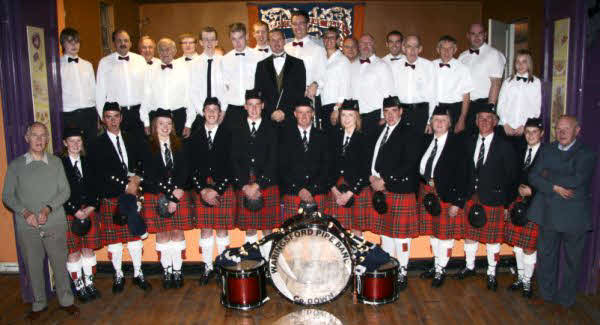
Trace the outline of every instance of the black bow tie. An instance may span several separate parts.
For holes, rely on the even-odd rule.
[[[409,67],[413,69],[414,71],[416,67],[416,66],[415,64],[411,64],[407,62],[405,62],[405,67]]]
[[[399,60],[402,58],[400,57],[391,57],[391,59],[389,60],[394,61]]]
[[[163,70],[167,68],[171,69],[173,68],[172,64],[162,64],[161,66],[162,70]]]
[[[278,54],[273,54],[273,57],[274,59],[279,58],[284,58],[285,53],[284,53],[277,55]]]
[[[292,42],[292,44],[294,47],[297,46],[303,47],[303,41],[298,41],[300,42]]]
[[[258,51],[261,51],[267,53],[269,52],[269,49],[268,48],[264,48],[262,49],[258,49]]]
[[[129,61],[129,56],[125,56],[125,57],[120,56],[119,55],[118,60],[122,60]]]
[[[72,58],[68,57],[68,63],[69,63],[73,62],[78,63],[78,58]]]
[[[439,67],[441,68],[445,67],[450,68],[450,65],[449,64],[439,63]]]
[[[517,76],[516,79],[517,81],[521,81],[525,82],[529,79],[525,77],[521,77]]]
[[[359,59],[360,64],[367,63],[371,64],[369,63],[371,63],[369,58],[365,59]]]
[[[193,58],[185,57],[185,61],[191,61],[192,59]]]
[[[479,49],[469,49],[469,53],[471,54],[475,53],[475,54],[479,55],[480,51]]]
[[[148,66],[149,65],[152,65],[153,63],[153,61],[147,61]]]
[[[235,56],[245,56],[245,53],[235,53]]]

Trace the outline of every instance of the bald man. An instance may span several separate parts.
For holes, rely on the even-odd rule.
[[[346,56],[351,63],[357,62],[358,54],[358,42],[355,38],[351,37],[348,37],[343,41],[342,46],[342,51],[345,56]]]
[[[139,53],[143,56],[146,61],[147,65],[151,66],[151,65],[159,63],[161,61],[155,57],[155,53],[156,45],[154,41],[150,36],[145,35],[140,38],[138,45],[138,49]]]

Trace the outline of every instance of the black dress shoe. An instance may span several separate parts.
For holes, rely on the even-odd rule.
[[[514,282],[507,288],[510,291],[515,291],[519,290],[523,288],[523,283],[520,278],[516,278]]]
[[[443,271],[441,272],[436,272],[433,278],[431,285],[434,288],[438,288],[442,286],[444,282],[446,275],[447,274]]]
[[[113,279],[113,282],[112,291],[114,294],[122,292],[124,289],[125,284],[125,280],[124,276],[120,276],[120,277],[115,276]]]
[[[205,268],[204,272],[201,275],[199,280],[199,284],[201,285],[205,285],[209,283],[209,280],[213,277],[214,273],[214,272],[212,268]]]
[[[82,279],[78,277],[78,279],[73,281],[73,286],[75,289],[75,296],[80,303],[85,303],[91,300],[92,300],[92,298],[85,289],[85,287]]]
[[[85,289],[92,300],[93,299],[97,299],[101,297],[101,293],[100,292],[95,286],[92,282],[91,284],[87,285],[86,285]]]
[[[474,269],[470,269],[466,267],[464,267],[456,274],[457,278],[461,280],[466,278],[469,277],[477,275]]]
[[[173,287],[176,288],[181,288],[183,285],[184,280],[183,279],[183,275],[181,271],[182,270],[176,271],[174,269],[173,274]]]
[[[173,273],[167,272],[169,271],[165,270],[164,271],[162,278],[162,285],[164,289],[169,289],[173,287]]]
[[[423,279],[432,279],[435,275],[435,267],[431,267],[431,268],[424,272],[420,274],[420,278]]]
[[[489,290],[496,291],[497,289],[498,284],[495,275],[487,275],[487,289]]]
[[[48,307],[44,307],[42,310],[36,311],[31,311],[26,315],[26,319],[30,321],[34,321],[40,318],[41,315],[46,311],[47,311]]]
[[[397,286],[398,284],[398,291],[402,291],[406,289],[407,287],[407,275],[405,275],[399,274],[398,277]]]
[[[532,298],[533,294],[531,281],[529,282],[524,282],[522,283],[522,287],[523,291],[522,292],[522,296],[529,299]]]
[[[145,291],[150,291],[153,289],[152,288],[151,284],[147,281],[145,279],[142,273],[136,277],[133,278],[133,281],[134,285],[141,289]]]

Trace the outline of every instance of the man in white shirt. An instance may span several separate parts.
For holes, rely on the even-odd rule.
[[[98,116],[95,106],[95,79],[93,67],[90,62],[78,57],[78,53],[80,48],[80,40],[78,31],[72,28],[64,28],[60,35],[60,40],[64,55],[60,59],[60,66],[63,106],[62,111],[63,125],[67,127],[72,127],[76,126],[82,129],[84,133],[84,140],[86,145],[96,137],[98,128]]]
[[[263,21],[259,21],[253,24],[253,35],[257,43],[254,49],[256,50],[265,58],[272,54],[268,41],[269,26]]]
[[[152,67],[150,72],[146,76],[144,94],[140,112],[140,117],[144,124],[146,134],[150,134],[150,123],[152,112],[160,108],[172,111],[173,115],[174,128],[178,136],[189,137],[191,130],[191,126],[196,115],[187,112],[190,105],[189,100],[189,71],[184,61],[179,61],[173,60],[177,50],[175,42],[168,38],[164,38],[158,41],[158,50],[161,64]]]
[[[144,134],[143,125],[140,119],[140,115],[139,111],[143,95],[145,73],[148,70],[146,60],[140,55],[130,52],[131,43],[129,34],[124,30],[117,30],[112,34],[112,38],[116,51],[100,60],[97,71],[96,94],[96,107],[99,116],[102,116],[103,109],[106,102],[116,102],[119,104],[122,116],[121,128],[136,137],[143,138]]]
[[[319,94],[317,102],[320,103],[317,112],[317,117],[323,130],[328,131],[332,129],[332,122],[337,121],[338,115],[338,110],[345,99],[350,98],[350,62],[342,53],[338,48],[340,38],[340,34],[338,28],[330,27],[323,35],[327,58],[325,70],[319,83]]]
[[[465,128],[465,124],[470,101],[470,93],[473,89],[473,86],[469,69],[459,61],[454,58],[456,51],[456,39],[449,35],[445,35],[440,38],[437,47],[437,51],[440,57],[433,61],[437,82],[437,90],[436,99],[438,106],[446,108],[450,114],[451,120],[451,129],[456,133],[462,132]]]
[[[387,34],[386,39],[386,46],[388,49],[389,53],[383,58],[388,64],[392,65],[398,63],[405,57],[402,53],[402,46],[404,39],[404,35],[400,31],[394,30]]]
[[[292,29],[294,36],[293,40],[285,45],[285,52],[303,60],[306,68],[306,79],[307,87],[306,96],[312,99],[316,96],[317,90],[319,86],[318,81],[321,77],[321,75],[325,69],[326,61],[325,51],[322,46],[310,38],[308,34],[308,29],[309,15],[304,11],[293,11],[291,19]]]
[[[397,64],[391,65],[395,83],[395,90],[403,107],[404,121],[409,124],[419,133],[425,132],[430,133],[429,120],[436,105],[436,89],[435,74],[433,65],[430,61],[419,56],[422,51],[422,44],[419,36],[415,35],[408,35],[405,39],[402,46],[404,52],[406,56]]]
[[[351,37],[347,37],[342,44],[342,51],[343,53],[348,59],[351,63],[357,62],[358,54],[358,42],[355,38]]]
[[[468,133],[472,134],[476,133],[475,118],[478,111],[488,103],[496,104],[502,80],[506,59],[502,53],[485,43],[488,34],[482,24],[477,23],[471,25],[467,34],[470,45],[469,49],[461,53],[458,59],[469,68],[473,82],[474,88],[470,95],[471,104],[467,117],[466,129]]]
[[[223,94],[222,99],[223,107],[226,107],[223,123],[229,127],[237,127],[242,121],[246,119],[246,112],[244,108],[246,90],[254,89],[256,67],[257,63],[262,59],[262,55],[253,49],[247,47],[247,34],[245,25],[241,23],[234,23],[229,26],[229,35],[234,49],[227,53],[221,60],[221,68],[223,79]]]
[[[190,101],[191,106],[189,112],[193,115],[195,119],[192,125],[192,132],[203,125],[203,108],[205,99],[212,97],[223,98],[223,84],[222,75],[220,69],[220,62],[222,55],[216,53],[216,49],[218,45],[218,35],[216,29],[211,26],[205,26],[200,33],[200,44],[203,49],[203,53],[191,64],[190,87]],[[222,110],[219,123],[223,116]]]
[[[159,63],[161,61],[155,57],[155,51],[156,45],[154,41],[147,35],[140,37],[138,45],[138,49],[139,53],[143,56],[149,66]]]
[[[179,42],[183,53],[182,56],[175,60],[190,63],[199,56],[196,50],[196,46],[198,42],[196,37],[190,33],[186,33],[179,35]]]

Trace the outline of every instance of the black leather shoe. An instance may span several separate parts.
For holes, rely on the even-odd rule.
[[[133,284],[139,288],[145,291],[149,291],[153,289],[152,288],[151,284],[147,281],[145,279],[143,275],[141,274],[138,276],[133,278]]]
[[[101,298],[101,294],[99,290],[97,289],[93,283],[92,284],[86,285],[85,289],[90,297],[93,299],[97,299]]]
[[[495,275],[487,275],[487,289],[489,290],[496,291],[497,289],[498,284]]]
[[[405,275],[399,274],[398,277],[397,286],[398,284],[398,291],[402,291],[406,289],[407,287],[407,275]]]
[[[86,290],[82,279],[80,278],[76,280],[74,280],[73,285],[75,289],[75,296],[80,303],[85,303],[91,300],[93,300],[92,299]],[[81,289],[77,289],[78,286]]]
[[[26,319],[31,322],[38,320],[41,316],[42,314],[48,310],[48,307],[44,307],[42,310],[36,311],[31,311],[26,315]]]
[[[182,287],[184,282],[183,277],[181,270],[177,271],[173,271],[173,287],[176,288],[180,288]]]
[[[529,299],[532,298],[533,295],[532,286],[531,282],[523,282],[522,285],[523,292],[522,290],[522,296]]]
[[[433,278],[431,285],[434,288],[438,288],[442,286],[444,282],[446,275],[446,274],[443,270],[440,274],[436,272]]]
[[[113,279],[113,282],[112,291],[114,294],[122,292],[124,289],[125,284],[125,280],[124,276],[119,277],[115,276]]]
[[[205,285],[209,283],[210,279],[214,276],[214,272],[212,268],[205,268],[204,272],[201,275],[199,280],[199,284],[201,285]]]
[[[507,288],[510,291],[515,291],[519,290],[523,288],[523,283],[520,278],[516,278],[514,282]]]
[[[466,267],[464,267],[456,274],[457,278],[461,280],[466,278],[471,277],[476,275],[476,273],[474,269],[470,269]]]
[[[420,274],[420,278],[423,279],[432,279],[435,275],[435,267],[431,267],[431,268],[424,272]]]
[[[173,287],[173,273],[171,273],[166,270],[164,270],[162,278],[162,285],[164,289],[169,289]]]

